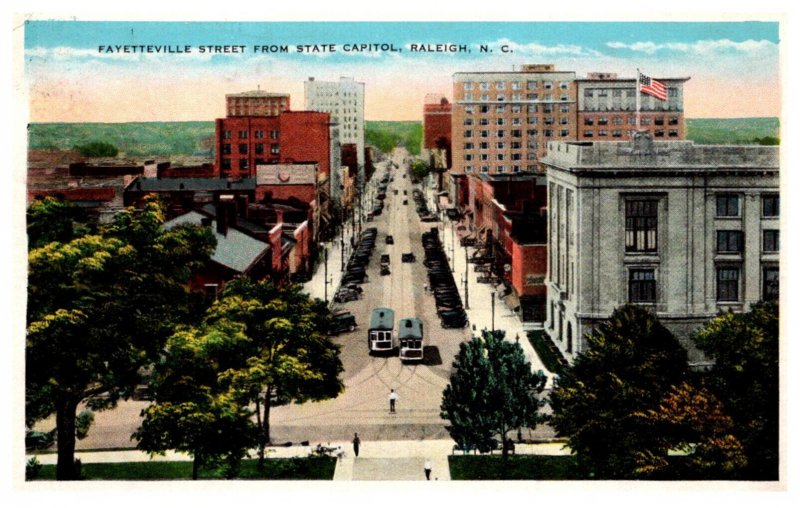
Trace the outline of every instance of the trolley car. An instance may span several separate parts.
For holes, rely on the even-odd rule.
[[[372,311],[368,333],[368,346],[370,352],[388,352],[393,351],[396,346],[396,338],[394,334],[394,311],[389,308],[378,307]]]
[[[398,324],[399,354],[401,361],[423,361],[423,356],[424,341],[423,334],[423,324],[418,318],[405,318],[400,320]]]

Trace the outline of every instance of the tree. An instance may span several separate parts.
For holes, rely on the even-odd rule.
[[[773,302],[765,302],[753,306],[749,312],[740,314],[728,313],[718,316],[695,334],[694,339],[698,347],[714,361],[714,366],[706,377],[709,389],[720,399],[735,425],[735,434],[742,441],[748,461],[747,474],[749,479],[774,480],[778,479],[779,444],[779,305]]]
[[[119,151],[115,146],[110,143],[101,141],[92,141],[86,144],[74,146],[74,149],[79,151],[84,157],[116,157]]]
[[[421,181],[428,176],[430,172],[430,168],[423,160],[417,160],[412,163],[410,172],[412,181],[417,182]]]
[[[622,478],[635,477],[641,454],[662,452],[663,448],[651,428],[635,415],[655,408],[674,384],[680,384],[686,376],[688,367],[686,352],[668,330],[662,326],[651,312],[639,306],[624,306],[614,311],[609,319],[585,336],[589,347],[577,356],[572,367],[564,369],[558,385],[551,394],[551,403],[554,413],[551,421],[558,434],[568,438],[568,444],[585,473],[601,478]]]
[[[179,331],[168,340],[162,359],[156,366],[151,387],[155,402],[142,411],[143,422],[133,437],[138,440],[137,447],[154,455],[173,450],[189,453],[193,458],[192,479],[197,479],[200,468],[222,464],[227,464],[229,476],[234,476],[242,459],[255,443],[255,430],[251,422],[252,412],[236,393],[220,384],[219,375],[237,363],[238,351],[248,340],[241,324],[221,322],[212,327],[190,328]]]
[[[654,453],[650,450],[640,454],[638,472],[648,476],[674,478],[683,476],[689,479],[731,479],[748,463],[741,443],[732,433],[734,426],[732,419],[725,413],[722,403],[707,388],[696,388],[691,384],[687,382],[669,391],[658,407],[636,415],[653,428],[653,434],[661,440],[660,453]],[[666,455],[669,450],[677,450],[686,454],[688,461],[683,467],[676,467],[668,461]]]
[[[68,201],[51,197],[46,197],[42,199],[37,199],[32,202],[27,211],[27,229],[29,249],[35,249],[54,241],[64,243],[92,231],[92,227],[83,209]]]
[[[221,374],[221,382],[235,391],[242,400],[246,400],[255,406],[258,435],[259,462],[263,464],[265,447],[270,443],[270,412],[273,405],[294,402],[317,401],[336,397],[342,391],[343,385],[339,377],[343,369],[339,356],[340,346],[331,343],[326,336],[331,313],[323,301],[310,299],[298,286],[278,287],[268,280],[256,283],[244,278],[238,278],[226,285],[219,300],[209,309],[205,321],[209,327],[224,321],[241,324],[248,339],[235,353],[239,362]]]
[[[501,329],[494,332],[483,330],[481,337],[474,337],[471,341],[462,343],[453,363],[454,371],[443,393],[441,417],[451,422],[447,427],[452,438],[463,450],[476,449],[483,452],[491,450],[496,442],[494,437],[499,436],[503,445],[503,459],[507,458],[507,434],[510,430],[523,427],[534,427],[539,420],[538,411],[542,404],[537,396],[543,391],[546,379],[543,375],[533,373],[519,344],[503,341],[504,333]]]
[[[58,457],[57,479],[75,479],[74,456],[77,408],[82,403],[94,411],[113,407],[119,399],[129,397],[141,379],[140,370],[156,359],[177,324],[189,320],[189,292],[185,284],[193,270],[208,261],[214,247],[214,237],[207,228],[184,227],[163,231],[163,211],[157,201],[150,200],[142,210],[129,209],[118,214],[113,224],[102,229],[99,234],[85,235],[66,242],[52,242],[29,252],[26,357],[26,425],[56,413]]]

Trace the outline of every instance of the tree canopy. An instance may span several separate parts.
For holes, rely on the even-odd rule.
[[[779,382],[780,378],[779,347],[779,308],[777,303],[766,302],[754,305],[748,313],[725,313],[715,318],[706,326],[697,332],[694,337],[696,343],[714,362],[712,369],[705,377],[709,389],[719,398],[735,424],[735,434],[741,440],[748,461],[747,478],[774,480],[778,478],[779,451]]]
[[[454,441],[464,450],[476,449],[485,452],[493,449],[499,439],[500,443],[505,443],[508,431],[524,427],[534,428],[539,420],[538,411],[542,404],[538,397],[544,389],[546,378],[542,375],[533,373],[519,344],[505,341],[502,329],[492,332],[483,329],[481,337],[474,337],[468,342],[462,343],[453,363],[454,371],[443,393],[441,417],[449,421],[447,428]],[[503,457],[507,456],[507,448],[503,445]]]
[[[27,229],[29,249],[39,248],[51,242],[58,242],[65,243],[77,237],[92,232],[92,226],[83,209],[68,201],[49,196],[42,199],[33,200],[27,211]]]
[[[113,144],[101,141],[91,141],[82,145],[77,145],[73,148],[77,150],[85,157],[115,157],[118,155],[119,151]]]
[[[26,358],[26,420],[29,424],[56,413],[58,456],[57,478],[72,479],[76,430],[76,411],[80,402],[95,410],[113,407],[119,399],[130,396],[140,378],[140,369],[155,360],[176,325],[189,319],[189,292],[185,284],[193,270],[207,262],[214,247],[214,237],[207,228],[185,227],[163,230],[163,212],[159,202],[150,199],[142,210],[128,209],[118,214],[113,224],[101,228],[97,234],[84,235],[65,242],[50,242],[29,252]]]
[[[600,478],[628,478],[641,476],[642,457],[654,453],[665,453],[651,426],[636,415],[655,408],[666,396],[672,386],[680,384],[686,378],[688,367],[686,352],[669,331],[647,310],[638,306],[625,306],[616,310],[608,320],[586,335],[588,349],[577,356],[573,365],[563,371],[558,385],[551,394],[552,424],[560,436],[567,437],[569,447],[577,456],[578,464],[588,474]]]

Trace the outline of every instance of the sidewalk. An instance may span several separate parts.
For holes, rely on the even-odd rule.
[[[322,444],[331,447],[339,447],[344,453],[337,463],[333,481],[367,480],[372,481],[425,480],[423,467],[426,460],[430,460],[432,467],[431,480],[450,480],[450,475],[448,458],[453,452],[454,441],[450,440],[419,440],[415,441],[362,441],[359,456],[354,456],[352,445],[349,441],[339,441]],[[95,463],[166,461],[190,461],[190,457],[185,454],[170,452],[163,456],[150,457],[147,453],[136,450],[122,451],[76,452],[76,458],[81,460],[84,464]],[[541,444],[516,444],[516,454],[545,455],[569,455],[569,450],[565,449],[563,443],[545,443]],[[317,443],[312,443],[308,446],[272,447],[267,449],[267,457],[274,458],[308,457]],[[41,464],[55,464],[57,460],[57,453],[26,455],[26,461],[35,455]]]
[[[546,369],[527,338],[527,334],[520,319],[497,294],[497,290],[491,283],[477,283],[478,274],[474,269],[474,264],[467,263],[466,258],[473,255],[476,249],[472,247],[461,247],[455,230],[456,224],[445,217],[443,222],[436,222],[444,249],[453,270],[453,275],[466,310],[473,333],[476,336],[483,329],[492,330],[492,292],[495,292],[494,313],[494,330],[505,330],[505,341],[516,341],[517,337],[527,360],[531,365],[533,371],[541,370],[548,378],[546,388],[552,388],[554,375]],[[428,199],[432,201],[437,190],[428,187]],[[468,299],[465,295],[464,279],[465,269],[467,273]]]

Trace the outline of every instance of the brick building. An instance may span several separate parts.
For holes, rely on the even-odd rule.
[[[270,93],[258,90],[226,95],[226,114],[228,117],[241,116],[276,116],[284,112],[290,110],[290,95],[282,93]]]

